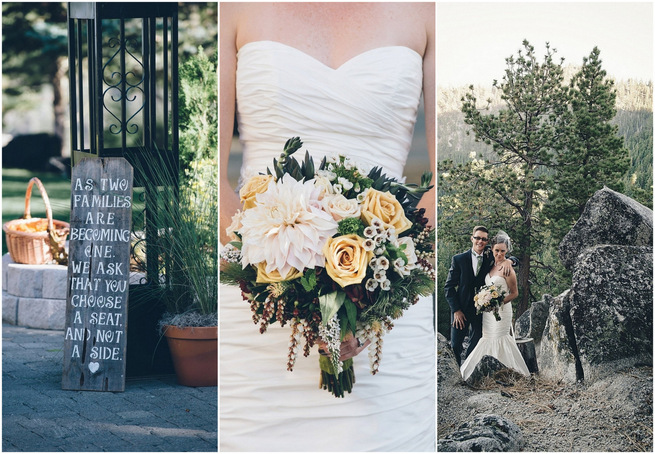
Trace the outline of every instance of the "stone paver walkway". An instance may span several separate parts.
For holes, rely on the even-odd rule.
[[[154,451],[177,452],[185,451],[204,452],[217,452],[217,387],[193,388],[177,385],[174,376],[128,379],[124,393],[65,391],[61,390],[63,331],[32,329],[3,324],[2,331],[2,451],[68,451],[88,452],[107,451],[119,452]]]

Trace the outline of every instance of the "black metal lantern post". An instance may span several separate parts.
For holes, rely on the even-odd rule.
[[[73,166],[84,157],[124,157],[131,161],[137,159],[142,161],[141,168],[147,168],[147,162],[158,153],[163,154],[176,179],[179,153],[178,124],[178,7],[176,2],[133,3],[121,2],[70,2],[68,6],[71,154]],[[133,251],[133,260],[144,266],[148,282],[157,282],[159,274],[157,252],[151,239],[156,237],[158,227],[145,222],[145,249],[141,243],[136,249],[146,251],[146,261]],[[136,180],[133,187],[142,189],[146,212],[157,207],[148,207],[149,192],[157,189],[146,181]]]
[[[70,2],[68,8],[71,156],[73,166],[84,158],[123,157],[141,169],[148,169],[154,159],[167,163],[174,179],[173,195],[177,195],[179,158],[178,113],[178,6],[176,2],[135,3],[119,2]],[[138,285],[131,285],[129,310],[130,328],[127,333],[127,373],[131,376],[173,372],[166,343],[160,343],[155,329],[164,308],[155,301],[157,293],[151,291],[160,281],[162,262],[157,244],[158,226],[146,221],[157,208],[157,186],[147,176],[140,182],[140,172],[135,172],[133,215],[133,239],[130,261],[145,275]]]

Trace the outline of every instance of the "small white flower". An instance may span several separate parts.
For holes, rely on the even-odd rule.
[[[377,263],[380,269],[387,270],[389,267],[389,261],[386,257],[382,256],[378,258],[377,259]]]
[[[382,282],[381,282],[380,286],[383,291],[389,291],[391,287],[391,283],[390,280],[387,279]]]
[[[338,194],[342,194],[343,190],[342,185],[338,184],[334,184],[333,187],[334,193]]]
[[[337,181],[338,181],[338,183],[342,185],[343,189],[346,191],[350,190],[353,186],[353,183],[349,180],[345,178],[341,177],[339,177]]]
[[[384,248],[386,247],[377,247],[374,251],[375,255],[379,255],[377,256],[384,254],[386,249]]]
[[[383,270],[377,269],[374,273],[373,278],[379,282],[381,283],[386,280],[386,272]]]
[[[366,290],[370,292],[374,291],[378,286],[378,282],[374,279],[368,279],[366,283]]]
[[[375,228],[371,226],[369,226],[364,229],[364,234],[366,238],[372,238],[375,236],[376,232],[375,233]]]
[[[378,228],[382,227],[383,223],[382,222],[379,218],[375,217],[373,217],[371,221],[371,226]]]
[[[367,251],[373,251],[376,247],[375,241],[370,238],[368,238],[364,240],[363,244],[363,248]]]
[[[323,177],[330,181],[334,181],[337,177],[337,175],[333,172],[329,170],[319,170],[315,172],[317,176]]]

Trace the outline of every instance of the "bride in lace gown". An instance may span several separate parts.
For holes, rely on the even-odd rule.
[[[376,3],[268,3],[246,4],[221,3],[221,241],[228,241],[224,233],[240,201],[227,181],[227,162],[236,103],[239,136],[243,149],[242,179],[258,172],[265,172],[290,136],[300,136],[305,145],[297,154],[301,156],[307,149],[317,162],[325,155],[345,154],[364,167],[382,166],[389,176],[402,178],[422,92],[425,100],[427,141],[430,155],[434,159],[434,4]],[[271,326],[263,336],[252,322],[248,303],[242,300],[238,287],[220,287],[220,439],[222,451],[435,451],[435,350],[433,298],[424,298],[411,307],[384,338],[384,354],[378,374],[371,377],[366,351],[355,358],[356,386],[342,400],[319,388],[318,352],[315,347],[308,358],[299,357],[293,372],[286,371],[286,353],[290,333],[288,327]],[[434,190],[421,203],[434,226]],[[346,342],[341,350],[351,356],[363,350]]]
[[[500,321],[497,320],[492,312],[484,312],[482,322],[482,337],[475,348],[461,366],[461,372],[464,380],[468,379],[481,359],[486,355],[494,357],[506,366],[529,377],[530,373],[524,360],[516,344],[512,326],[513,314],[511,301],[518,296],[518,291],[516,275],[510,265],[510,274],[505,279],[500,270],[506,260],[506,255],[511,249],[511,242],[507,234],[501,231],[491,242],[491,246],[494,257],[494,265],[485,278],[485,285],[494,284],[506,293],[503,306],[499,309]]]

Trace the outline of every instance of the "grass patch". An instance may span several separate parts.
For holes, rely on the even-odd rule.
[[[69,222],[70,214],[70,203],[71,185],[70,180],[56,173],[38,172],[22,169],[2,169],[2,223],[23,217],[25,207],[25,193],[29,180],[33,177],[39,178],[43,184],[47,192],[52,210],[54,219]],[[44,204],[38,189],[34,184],[32,191],[30,206],[31,217],[46,217]],[[3,256],[7,251],[5,239],[3,232],[2,249]]]

